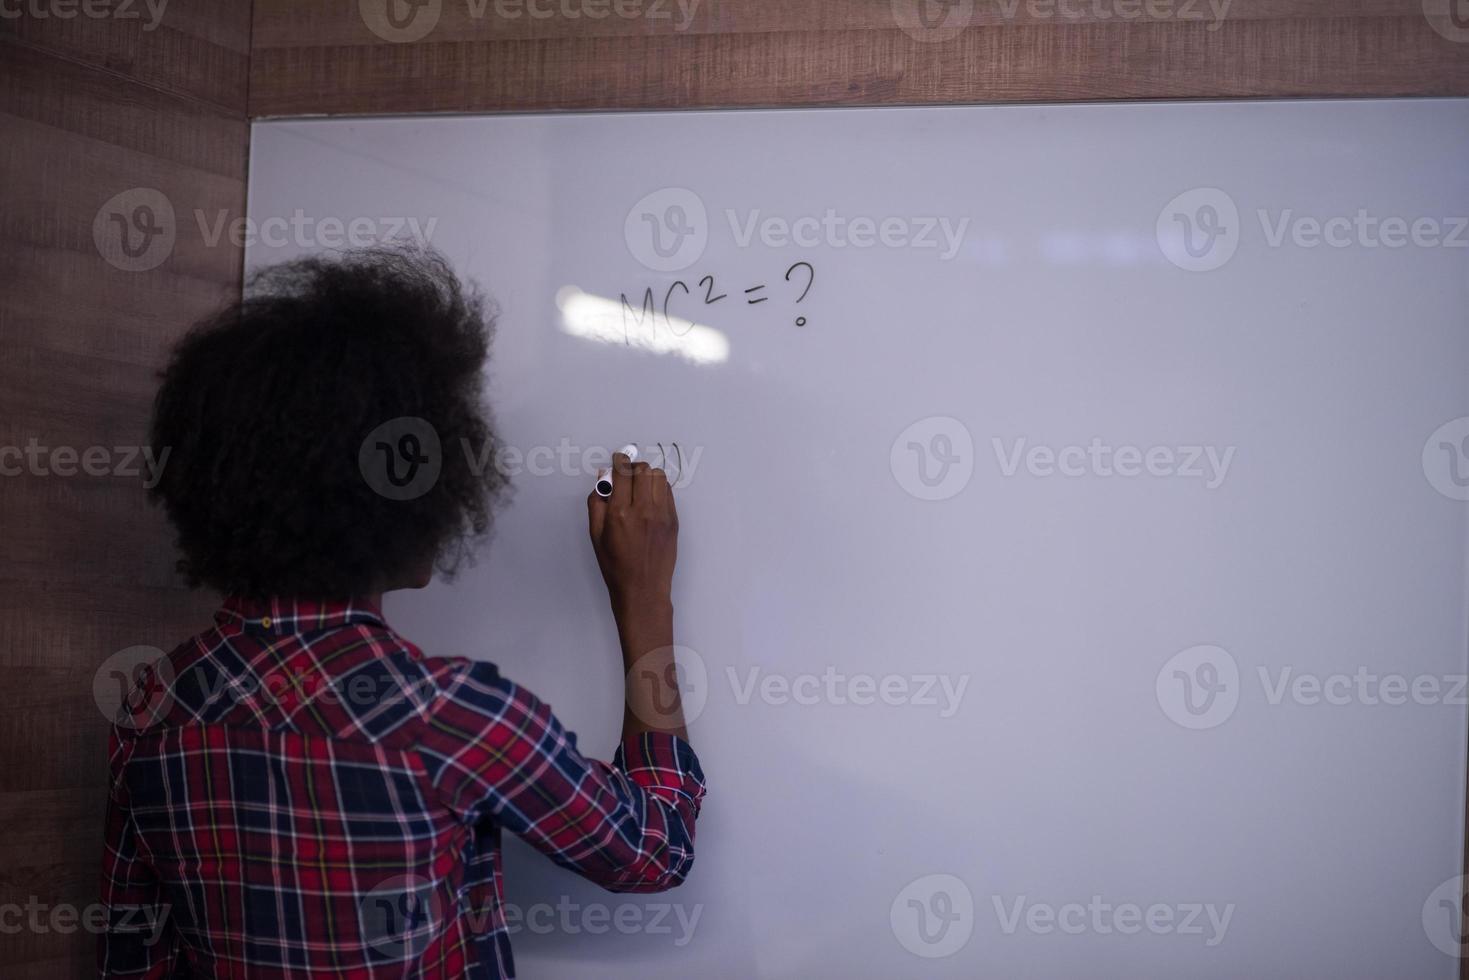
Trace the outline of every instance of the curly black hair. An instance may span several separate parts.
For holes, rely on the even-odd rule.
[[[252,275],[243,299],[194,326],[175,347],[156,396],[150,434],[154,450],[170,452],[160,480],[148,493],[162,504],[177,533],[181,571],[192,586],[206,585],[226,595],[347,597],[391,588],[414,570],[437,566],[449,574],[491,526],[495,506],[508,487],[496,462],[499,447],[482,391],[495,314],[476,287],[463,287],[442,256],[426,247],[381,247],[277,264]]]

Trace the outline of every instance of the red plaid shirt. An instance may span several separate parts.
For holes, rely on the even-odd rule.
[[[624,741],[611,765],[586,759],[546,705],[483,662],[426,656],[391,630],[371,603],[230,600],[216,616],[217,624],[143,671],[113,730],[102,895],[110,925],[99,941],[99,968],[105,977],[512,977],[514,973],[505,915],[500,862],[500,829],[509,829],[557,862],[614,891],[657,891],[680,884],[692,866],[695,821],[705,789],[698,760],[686,741],[651,733]]]

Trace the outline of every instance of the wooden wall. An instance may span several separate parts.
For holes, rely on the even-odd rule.
[[[0,447],[47,447],[39,465],[6,453],[0,463],[0,686],[7,704],[0,716],[0,902],[83,908],[96,901],[105,783],[107,720],[93,698],[94,675],[111,653],[139,644],[167,648],[205,625],[214,600],[184,591],[173,573],[173,548],[160,516],[144,503],[140,476],[88,475],[66,453],[106,447],[90,459],[92,471],[128,469],[118,447],[141,446],[157,371],[169,343],[197,316],[238,292],[242,255],[226,239],[209,246],[199,232],[194,212],[242,214],[249,128],[245,120],[250,6],[241,0],[170,0],[154,27],[143,3],[131,5],[144,16],[129,19],[116,2],[99,6],[104,18],[33,1],[0,22],[0,326]],[[93,975],[94,936],[61,918],[59,926],[0,933],[0,974],[7,978]],[[171,221],[158,205],[151,225],[173,229],[148,241],[135,234],[136,259],[121,253],[113,210],[130,220],[136,207],[164,199],[174,211]]]
[[[1469,95],[1469,22],[1457,27],[1448,0],[1232,0],[1112,0],[944,0],[779,0],[681,0],[602,0],[415,0],[303,0],[256,0],[250,99],[251,116],[334,113],[391,113],[732,106],[847,105],[1234,97]],[[414,13],[400,30],[382,13],[389,2]]]

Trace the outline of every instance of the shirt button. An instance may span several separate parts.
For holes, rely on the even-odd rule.
[[[272,618],[268,616],[263,617],[261,622],[263,627],[268,629],[272,626],[273,622]]]

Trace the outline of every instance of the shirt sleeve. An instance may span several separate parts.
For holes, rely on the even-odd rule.
[[[434,709],[423,748],[436,765],[432,777],[446,803],[468,823],[490,820],[518,835],[556,862],[613,891],[650,892],[672,888],[685,880],[694,859],[694,827],[706,787],[700,764],[690,744],[675,736],[653,732],[625,739],[611,765],[582,757],[575,738],[535,696],[500,676],[492,664],[467,661],[447,679],[441,701]]]
[[[168,913],[161,884],[141,849],[139,834],[131,812],[121,774],[130,744],[114,732],[112,739],[112,772],[107,810],[100,899],[107,915],[106,928],[98,935],[97,960],[100,978],[124,977],[157,980],[182,975],[178,938]]]

